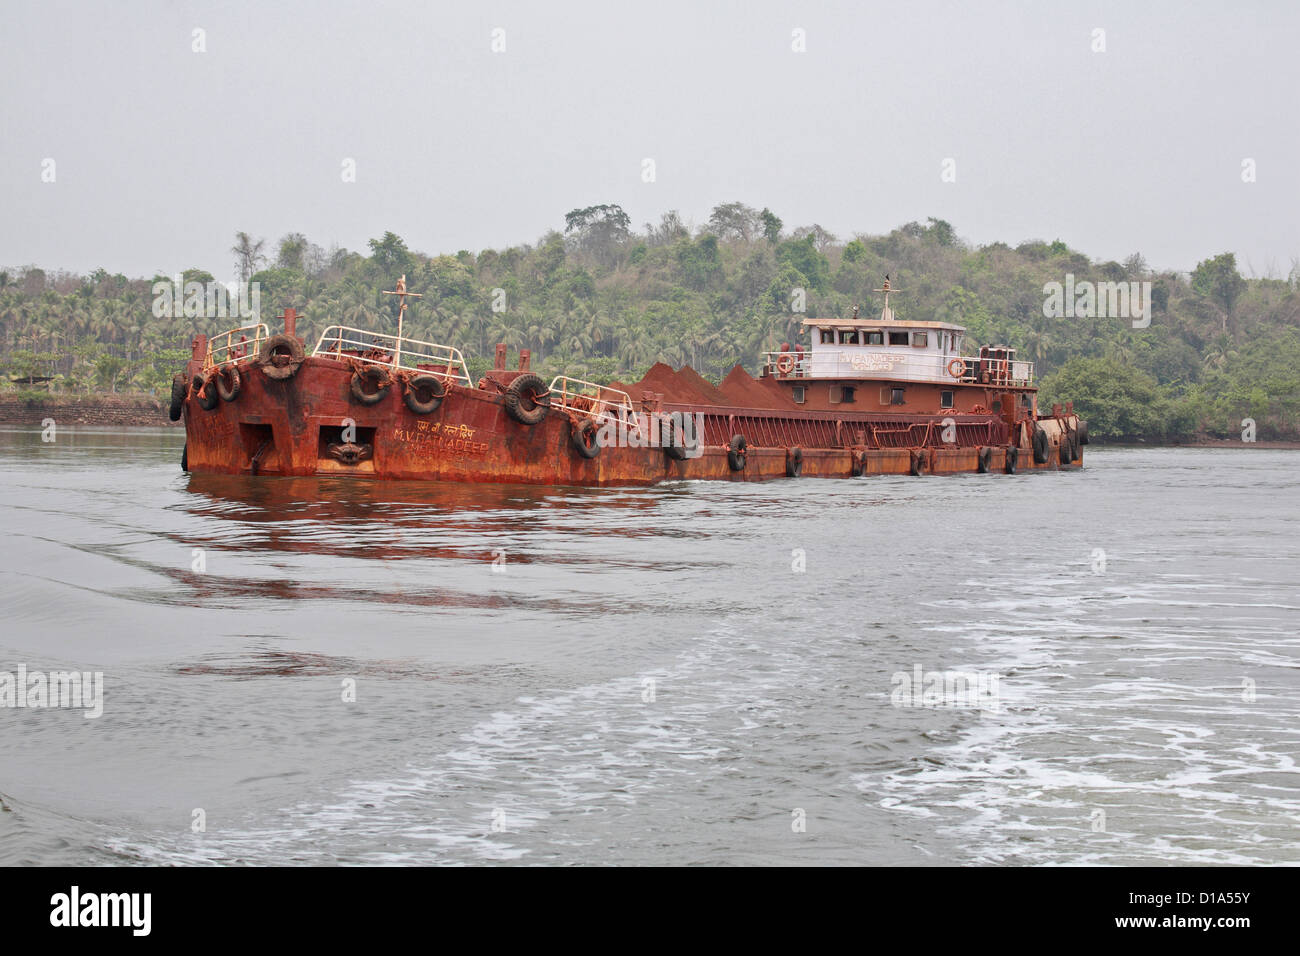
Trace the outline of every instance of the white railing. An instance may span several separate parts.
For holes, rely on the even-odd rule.
[[[812,373],[811,352],[806,351],[799,353],[792,351],[761,352],[764,362],[764,367],[768,374],[780,377],[809,377]]]
[[[204,363],[204,371],[229,363],[234,364],[255,359],[260,352],[262,345],[269,336],[269,330],[266,324],[260,323],[256,325],[236,328],[210,337]],[[248,339],[250,332],[253,337]]]
[[[1033,384],[1034,372],[1034,363],[1021,361],[1011,358],[973,357],[962,357],[966,369],[959,380],[966,383],[987,384],[997,386],[1027,386]]]
[[[337,325],[328,327],[323,331],[313,352],[313,357],[342,358],[390,368],[418,369],[446,381],[450,381],[468,387],[473,387],[462,355],[459,350],[449,346]]]
[[[635,415],[630,395],[620,390],[565,376],[556,376],[550,384],[551,406],[588,415],[596,419],[614,418],[629,423],[634,421]]]
[[[911,346],[885,347],[836,346],[828,345],[803,352],[764,352],[763,356],[765,372],[780,379],[881,379],[946,384],[957,382],[1009,386],[1027,386],[1033,384],[1034,364],[1009,358],[957,356],[932,350],[912,350]]]

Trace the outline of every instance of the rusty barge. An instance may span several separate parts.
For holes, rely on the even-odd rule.
[[[404,278],[393,294],[401,298],[397,336],[334,325],[325,329],[310,352],[296,333],[296,313],[286,309],[283,333],[271,334],[264,323],[193,340],[191,360],[173,382],[169,415],[184,419],[187,439],[181,467],[191,472],[290,476],[333,475],[381,479],[595,486],[646,485],[675,480],[751,481],[800,477],[841,478],[883,474],[1009,473],[1081,467],[1088,428],[1068,403],[1040,413],[1033,367],[1006,346],[983,346],[976,355],[963,355],[964,327],[940,321],[896,321],[889,307],[889,279],[883,285],[884,307],[878,318],[804,319],[808,342],[764,354],[757,379],[737,365],[717,387],[692,370],[657,364],[638,383],[601,385],[560,376],[548,383],[531,371],[528,350],[507,370],[505,345],[497,346],[494,367],[474,383],[457,348],[402,336],[407,293]]]

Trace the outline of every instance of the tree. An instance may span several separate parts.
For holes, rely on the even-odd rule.
[[[811,288],[823,293],[827,288],[829,283],[829,261],[815,246],[817,236],[809,230],[802,238],[793,238],[783,242],[777,248],[777,264],[789,264],[801,274]]]
[[[1226,333],[1228,320],[1239,297],[1246,287],[1246,283],[1237,270],[1234,253],[1226,252],[1218,256],[1199,262],[1191,277],[1191,288],[1197,294],[1212,301],[1221,310],[1221,331]]]
[[[603,264],[611,264],[617,256],[618,250],[628,239],[631,220],[620,206],[612,204],[603,204],[570,211],[565,217],[565,236],[572,234],[577,249],[592,256]]]
[[[658,226],[647,223],[646,232],[648,243],[653,246],[669,245],[689,236],[690,232],[682,220],[677,210],[670,210],[662,215]]]
[[[309,244],[305,236],[301,233],[291,233],[284,236],[279,243],[276,265],[281,268],[295,270],[301,272],[306,272],[305,259]]]
[[[732,202],[718,205],[712,210],[708,223],[708,230],[722,239],[736,239],[749,242],[759,227],[760,214],[752,208],[740,202]]]
[[[372,254],[371,261],[381,279],[386,283],[394,283],[402,275],[408,274],[414,271],[415,259],[403,239],[390,231],[386,231],[381,239],[370,239],[368,244]]]
[[[770,242],[774,244],[780,240],[780,236],[783,225],[782,220],[765,207],[759,214],[759,218],[763,236]]]
[[[265,262],[266,258],[262,253],[265,243],[265,239],[259,239],[255,241],[245,232],[237,232],[236,237],[236,243],[231,250],[235,257],[237,273],[241,282],[247,282],[260,264]]]
[[[830,246],[836,242],[836,237],[818,224],[807,227],[799,227],[792,233],[792,238],[796,240],[809,239],[819,253],[823,252]]]

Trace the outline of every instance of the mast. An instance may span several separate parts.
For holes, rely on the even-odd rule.
[[[406,286],[406,278],[404,274],[398,280],[395,292],[384,290],[382,294],[398,296],[400,301],[397,338],[393,364],[395,369],[401,366],[401,346],[403,335],[404,314],[407,308],[406,297],[421,298],[422,294],[408,292]]]
[[[882,288],[874,289],[871,291],[884,293],[884,306],[880,318],[882,322],[893,322],[893,317],[892,311],[889,306],[889,297],[892,292],[900,294],[901,290],[891,289],[889,274],[886,274]]]

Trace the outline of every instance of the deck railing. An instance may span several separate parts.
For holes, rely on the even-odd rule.
[[[550,384],[551,406],[586,414],[597,419],[611,417],[631,423],[635,414],[630,395],[624,391],[561,375],[554,378]]]
[[[762,353],[765,372],[771,376],[800,378],[809,377],[812,372],[811,353],[807,351],[799,353],[792,351],[775,351]]]
[[[314,357],[343,358],[393,369],[399,368],[418,369],[446,381],[469,387],[473,384],[468,375],[466,364],[460,351],[450,346],[349,327],[335,325],[327,327],[322,333],[313,352]]]
[[[857,378],[928,382],[943,384],[958,382],[1021,387],[1034,384],[1034,364],[1012,358],[944,355],[931,352],[910,352],[904,348],[863,350],[859,348],[827,346],[800,353],[791,351],[762,353],[764,373],[783,380]],[[962,363],[958,375],[953,375],[957,362]]]
[[[204,371],[226,364],[235,364],[256,358],[269,335],[269,330],[266,324],[260,324],[236,328],[212,336],[208,342],[208,348],[204,363]]]

